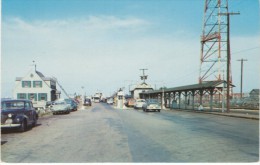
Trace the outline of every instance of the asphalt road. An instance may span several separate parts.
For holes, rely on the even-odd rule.
[[[254,120],[237,118],[190,112],[174,111],[148,112],[144,112],[140,110],[121,110],[112,108],[111,106],[103,103],[98,103],[89,108],[73,112],[67,115],[57,115],[41,118],[36,127],[23,133],[19,133],[15,131],[8,131],[2,132],[1,143],[1,158],[3,162],[14,163],[79,163],[102,162],[171,162],[175,163],[180,162],[257,162],[259,159],[259,120]]]

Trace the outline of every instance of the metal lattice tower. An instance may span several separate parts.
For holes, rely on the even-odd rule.
[[[201,49],[200,64],[200,68],[199,83],[206,81],[214,81],[221,80],[221,73],[226,70],[227,58],[227,49],[228,44],[227,37],[228,24],[227,20],[227,16],[219,14],[222,13],[228,13],[228,0],[205,0],[204,16],[203,23],[203,27],[201,39]],[[230,76],[231,78],[231,73]]]

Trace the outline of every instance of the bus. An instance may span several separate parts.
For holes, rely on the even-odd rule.
[[[93,100],[95,103],[99,103],[101,101],[102,93],[95,93],[94,98],[93,96]]]

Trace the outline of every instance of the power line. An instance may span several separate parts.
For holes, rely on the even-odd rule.
[[[258,47],[254,47],[246,49],[245,49],[238,51],[232,53],[232,54],[236,54],[248,51],[260,48],[260,46],[256,46]]]

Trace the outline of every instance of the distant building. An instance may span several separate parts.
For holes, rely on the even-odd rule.
[[[27,99],[32,100],[33,103],[36,108],[40,107],[44,107],[47,101],[53,101],[60,97],[60,93],[56,88],[56,82],[53,78],[45,77],[41,72],[37,71],[35,69],[31,69],[28,74],[23,77],[16,77],[14,90],[13,91],[13,97],[16,99]]]
[[[249,92],[249,97],[254,100],[259,100],[259,89],[254,89],[252,90],[251,90],[250,94]]]
[[[130,91],[131,95],[134,99],[136,99],[140,98],[140,95],[139,94],[143,92],[145,92],[152,91],[153,89],[150,84],[149,86],[148,84],[144,82],[140,84],[137,84],[135,87],[135,88]]]

